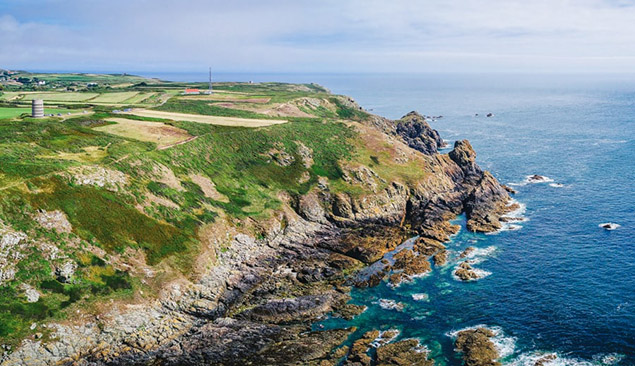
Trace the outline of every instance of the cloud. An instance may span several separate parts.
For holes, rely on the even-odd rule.
[[[635,8],[629,0],[532,0],[456,0],[434,1],[396,0],[389,2],[377,0],[326,0],[220,1],[114,0],[108,1],[62,0],[5,0],[0,6],[0,31],[3,37],[0,57],[5,67],[46,69],[141,70],[193,70],[212,65],[219,71],[489,71],[497,70],[516,71],[635,71]]]

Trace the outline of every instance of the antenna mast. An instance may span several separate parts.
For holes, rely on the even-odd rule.
[[[209,87],[208,94],[213,94],[212,85],[212,79],[211,66],[209,69]]]

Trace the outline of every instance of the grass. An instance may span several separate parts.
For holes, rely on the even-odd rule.
[[[219,192],[228,197],[229,202],[212,201],[213,205],[220,208],[237,217],[255,217],[266,216],[270,211],[280,206],[276,195],[281,189],[294,194],[304,193],[315,183],[320,175],[335,179],[341,177],[338,161],[353,156],[353,147],[349,142],[355,133],[343,123],[328,123],[299,121],[293,123],[277,125],[264,129],[250,129],[196,124],[183,122],[176,124],[200,137],[190,143],[157,153],[156,159],[165,164],[176,161],[180,163],[173,169],[184,175],[201,172],[211,178]],[[284,150],[295,157],[295,163],[286,167],[280,166],[273,162],[267,152],[275,148]],[[313,150],[314,165],[311,170],[306,169],[297,153],[299,141]],[[300,177],[306,172],[312,176],[308,183],[299,183]],[[199,159],[183,159],[187,156],[199,156]]]
[[[367,115],[315,85],[220,83],[214,87],[219,91],[213,98],[241,101],[259,99],[258,105],[271,106],[304,97],[327,99],[336,109],[301,107],[316,118],[286,118],[286,122],[254,112],[213,106],[206,98],[183,98],[177,95],[185,84],[140,85],[90,93],[6,93],[3,97],[53,95],[57,98],[71,100],[93,95],[92,99],[81,102],[66,101],[58,104],[87,103],[104,103],[93,108],[94,114],[72,116],[62,122],[58,118],[1,120],[3,112],[13,118],[31,108],[0,108],[0,222],[28,234],[29,241],[21,260],[16,261],[16,280],[0,284],[0,342],[10,344],[43,329],[29,330],[30,324],[62,319],[110,298],[127,298],[138,295],[140,289],[156,294],[159,284],[143,285],[137,275],[120,271],[140,260],[169,276],[194,276],[193,267],[199,251],[198,232],[202,226],[215,220],[222,211],[236,226],[242,222],[269,218],[283,205],[278,197],[282,191],[296,197],[314,188],[319,177],[329,177],[330,192],[367,192],[342,180],[342,165],[366,164],[389,182],[394,178],[406,181],[419,179],[424,172],[419,160],[394,165],[394,147],[382,145],[382,140],[339,120],[364,120]],[[77,185],[71,174],[87,164],[127,174],[128,184],[114,191],[91,185]],[[76,277],[72,283],[63,283],[52,274],[61,260],[47,258],[37,245],[44,242],[55,244],[63,258],[78,263]],[[46,230],[33,221],[38,209],[63,211],[74,229],[70,234]],[[174,96],[160,107],[135,114],[112,114],[108,103],[155,103],[170,95]],[[42,293],[40,301],[31,305],[25,301],[21,283],[27,283]],[[191,180],[196,176],[208,178],[220,195],[206,196],[201,187]],[[281,151],[295,158],[289,166],[279,166],[270,155]],[[312,150],[313,165],[306,169],[299,154],[301,144]],[[90,75],[47,76],[84,83]],[[98,259],[87,250],[89,246],[101,247],[106,254]],[[156,149],[191,137],[197,139],[162,150]],[[157,172],[159,166],[171,170],[170,179]],[[125,81],[127,76],[100,79]],[[217,125],[230,122],[233,126]]]
[[[30,115],[32,111],[31,112],[31,108],[18,108],[4,107],[0,107],[0,119],[4,119],[15,118],[21,116],[22,114],[26,114]],[[56,114],[60,113],[65,114],[69,112],[69,109],[49,108],[45,108],[44,113],[47,114]]]
[[[123,101],[122,102],[126,104],[139,104],[143,103],[147,101],[152,102],[152,101],[157,95],[157,93],[151,93],[141,92]]]
[[[121,103],[129,99],[134,97],[140,93],[134,91],[132,92],[122,92],[104,93],[100,94],[94,98],[90,99],[90,102],[101,103],[114,103],[116,104]]]
[[[206,101],[181,99],[179,98],[173,98],[161,106],[156,108],[156,110],[160,111],[184,113],[204,115],[227,117],[233,117],[255,119],[272,119],[272,117],[254,112],[243,110],[220,107],[221,106],[212,105]]]
[[[48,159],[56,159],[73,161],[87,163],[96,163],[103,160],[108,154],[106,148],[97,146],[90,146],[83,148],[83,151],[79,152],[60,152],[56,154],[50,155],[45,155],[39,156],[39,158]]]
[[[260,127],[283,123],[287,122],[287,120],[277,119],[260,119],[233,117],[227,117],[212,115],[206,115],[186,113],[171,112],[160,110],[154,110],[136,109],[131,112],[125,114],[128,115],[133,115],[142,117],[166,119],[176,121],[186,121],[217,125],[248,127]]]
[[[185,130],[159,122],[154,122],[134,120],[122,118],[109,118],[105,120],[114,123],[94,128],[96,130],[123,137],[137,140],[155,143],[159,149],[165,148],[178,143],[186,141],[192,137]]]
[[[20,73],[14,76],[20,77],[37,78],[41,80],[45,80],[50,83],[51,82],[80,83],[84,83],[95,82],[111,84],[138,83],[140,82],[153,83],[153,81],[148,79],[133,75],[111,74],[96,74],[74,73]]]
[[[86,92],[88,93],[70,92],[37,92],[35,93],[24,93],[20,100],[26,101],[30,101],[34,99],[41,99],[47,102],[84,102],[99,96],[99,93],[94,93]]]
[[[146,252],[147,260],[150,265],[156,264],[166,257],[177,252],[187,257],[187,252],[194,248],[195,241],[192,233],[183,233],[175,227],[152,219],[144,215],[119,197],[111,192],[89,186],[70,186],[57,177],[49,181],[42,182],[42,188],[47,192],[29,196],[32,207],[48,210],[61,210],[66,213],[77,234],[82,238],[89,241],[94,241],[109,252],[121,253],[126,247],[141,248]]]

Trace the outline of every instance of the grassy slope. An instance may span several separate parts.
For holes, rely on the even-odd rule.
[[[96,130],[112,115],[105,113],[73,118],[61,123],[56,119],[0,121],[0,219],[2,223],[27,234],[31,243],[50,243],[79,266],[72,283],[62,283],[52,271],[66,259],[50,259],[36,244],[28,245],[17,264],[15,280],[0,284],[0,343],[14,343],[36,331],[29,328],[32,323],[53,319],[64,319],[70,312],[110,297],[126,298],[148,287],[117,263],[125,260],[128,249],[142,253],[148,265],[169,268],[188,276],[198,249],[197,233],[201,225],[214,221],[220,211],[234,218],[264,219],[281,206],[277,196],[281,190],[294,195],[305,193],[315,185],[319,176],[329,177],[334,190],[352,188],[341,181],[340,161],[348,160],[371,166],[385,177],[400,176],[405,180],[417,178],[412,166],[393,167],[385,163],[391,155],[377,147],[367,146],[352,127],[331,117],[346,119],[364,119],[363,112],[346,107],[323,89],[313,85],[303,86],[271,83],[267,84],[222,84],[218,89],[240,92],[281,102],[303,97],[329,98],[337,107],[335,115],[323,109],[313,110],[314,118],[290,118],[290,123],[254,129],[208,125],[189,122],[166,122],[199,137],[189,143],[158,151],[155,144],[120,137]],[[131,184],[115,192],[91,185],[77,185],[68,172],[83,165],[96,165],[126,173]],[[179,112],[251,118],[268,118],[256,113],[211,106],[207,101],[186,101],[174,98],[159,109]],[[38,209],[63,211],[74,228],[71,234],[42,229],[33,219]],[[228,200],[216,200],[206,197],[199,186],[190,181],[192,173],[208,177]],[[294,163],[285,167],[275,164],[268,152],[274,149],[285,151],[296,159]],[[175,173],[180,189],[164,182],[154,173],[160,165]],[[312,149],[314,162],[310,169],[305,168],[298,154],[299,142]],[[21,285],[27,283],[43,295],[37,303],[27,303]],[[150,194],[173,202],[179,209],[146,200]],[[88,251],[90,247],[103,249],[107,254],[99,257]],[[308,175],[308,181],[300,183],[300,177]]]

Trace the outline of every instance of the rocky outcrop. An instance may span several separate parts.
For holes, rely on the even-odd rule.
[[[430,256],[438,266],[445,263],[447,255],[443,242],[458,231],[458,227],[449,223],[458,213],[466,212],[469,230],[490,231],[500,227],[500,214],[507,209],[509,195],[491,174],[482,171],[475,162],[475,154],[468,141],[458,141],[450,155],[435,154],[443,141],[417,113],[410,113],[397,123],[378,120],[378,124],[389,130],[393,139],[398,135],[406,144],[428,155],[416,153],[426,171],[417,182],[384,181],[372,168],[364,166],[348,166],[343,170],[345,183],[363,188],[363,193],[354,194],[341,189],[330,191],[326,180],[308,193],[291,198],[289,194],[281,194],[282,207],[268,223],[258,223],[262,237],[235,231],[237,227],[220,227],[223,237],[211,242],[209,250],[216,253],[216,261],[197,279],[166,284],[159,299],[122,307],[113,307],[108,314],[85,321],[83,325],[59,325],[49,328],[54,336],[47,342],[29,340],[18,350],[3,360],[8,365],[48,365],[69,363],[75,358],[77,365],[190,365],[213,364],[231,365],[318,364],[338,364],[340,357],[347,357],[346,364],[431,365],[416,339],[382,344],[372,358],[366,352],[379,333],[368,334],[350,347],[332,351],[355,330],[351,329],[312,331],[309,323],[331,311],[344,317],[351,317],[363,309],[352,309],[346,305],[349,289],[346,275],[381,259],[414,233],[421,235],[413,247],[397,255],[393,265],[387,265],[366,284],[377,284],[393,271],[395,283],[409,277],[430,271]],[[295,157],[279,149],[268,153],[269,157],[282,166],[295,164]],[[63,265],[57,268],[58,277],[72,283],[74,269]],[[310,165],[313,152],[307,150],[298,153],[305,167]]]
[[[404,116],[399,120],[395,122],[395,133],[405,141],[408,146],[427,155],[432,155],[437,153],[439,148],[444,147],[445,144],[439,135],[437,131],[431,128],[423,116],[416,112],[412,111]]]
[[[494,344],[490,339],[496,335],[492,330],[482,327],[483,328],[469,329],[458,332],[455,344],[456,350],[462,353],[464,362],[466,366],[500,366],[501,362],[495,361],[499,358],[499,354]]]
[[[395,330],[389,330],[381,332],[377,330],[373,330],[367,332],[360,338],[354,342],[349,351],[346,360],[342,365],[349,366],[366,366],[375,365],[379,366],[404,365],[429,366],[434,365],[434,361],[428,359],[428,353],[418,340],[414,339],[405,339],[394,342],[393,341],[400,333]],[[371,348],[376,348],[376,353],[369,352]]]
[[[476,280],[480,278],[479,274],[476,272],[470,264],[466,262],[462,262],[457,268],[454,273],[456,277],[463,281],[471,281]]]
[[[488,232],[495,231],[501,228],[500,217],[514,209],[509,205],[510,199],[508,191],[488,171],[482,171],[475,162],[476,154],[471,145],[466,139],[462,141],[457,141],[454,148],[448,155],[461,169],[463,173],[463,185],[468,193],[464,201],[464,210],[468,219],[467,224],[467,228],[472,231],[483,232]]]

